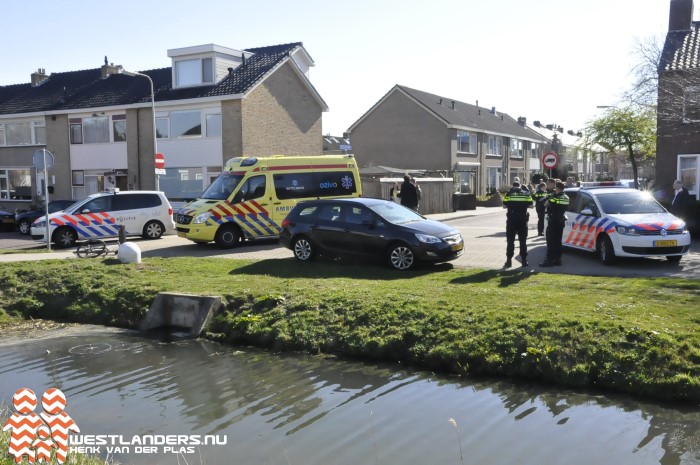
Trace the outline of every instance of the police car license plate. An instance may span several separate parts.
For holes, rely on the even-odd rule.
[[[463,243],[458,243],[460,244],[453,244],[451,247],[453,251],[458,251],[463,249]]]
[[[654,241],[654,247],[670,247],[677,246],[677,241],[675,240],[657,240],[659,241]]]

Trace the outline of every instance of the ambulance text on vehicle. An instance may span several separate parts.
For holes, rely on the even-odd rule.
[[[220,248],[234,248],[242,239],[251,239],[277,237],[281,230],[281,222],[299,201],[311,199],[353,197],[361,196],[359,172],[354,155],[300,156],[277,156],[269,157],[239,157],[228,160],[224,170],[198,199],[183,206],[176,215],[176,228],[178,235],[198,243],[207,243],[213,240]]]

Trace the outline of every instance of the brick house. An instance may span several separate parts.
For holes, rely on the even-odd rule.
[[[54,155],[55,165],[49,172],[49,184],[54,190],[53,198],[79,199],[111,187],[126,189],[155,189],[154,145],[166,158],[166,173],[158,177],[159,186],[174,202],[197,196],[222,169],[227,158],[244,155],[297,154],[318,155],[322,153],[321,114],[329,108],[309,80],[309,68],[315,64],[300,42],[266,47],[237,50],[212,44],[168,50],[172,67],[142,71],[152,80],[155,105],[155,119],[152,111],[151,88],[147,78],[129,73],[122,66],[105,63],[100,68],[47,74],[43,68],[32,74],[30,83],[0,86],[0,199],[5,207],[26,208],[37,200],[37,191],[43,183],[43,174],[32,167],[32,156],[39,149],[46,148]]]
[[[685,218],[698,227],[700,212],[700,172],[698,168],[700,157],[700,23],[693,20],[693,0],[670,0],[669,26],[658,70],[659,81],[658,100],[656,172],[655,187],[658,197],[668,205],[673,197],[672,182],[678,178],[689,191],[694,200],[692,208]]]
[[[504,113],[432,94],[400,85],[396,85],[348,129],[353,151],[361,167],[389,166],[400,169],[420,169],[428,173],[453,174],[461,192],[482,194],[509,184],[514,176],[524,178],[529,169],[528,165],[532,151],[541,156],[542,137],[527,127],[525,118],[515,119]]]

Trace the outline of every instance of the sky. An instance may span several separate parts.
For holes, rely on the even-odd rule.
[[[343,0],[268,0],[264,1],[210,0],[199,2],[179,0],[122,0],[115,2],[80,0],[3,0],[0,18],[0,85],[29,83],[31,73],[42,67],[47,73],[99,68],[107,55],[109,62],[138,71],[172,66],[166,50],[211,43],[238,50],[301,41],[316,64],[310,71],[310,80],[330,108],[323,116],[323,134],[341,135],[396,84],[483,107],[520,117],[577,131],[603,111],[595,107],[616,104],[633,79],[630,70],[639,59],[635,52],[638,41],[663,40],[667,31],[670,0]]]

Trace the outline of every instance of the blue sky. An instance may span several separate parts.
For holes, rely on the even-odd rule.
[[[260,1],[210,0],[199,2],[176,0],[121,0],[117,2],[78,0],[3,0],[1,17],[3,46],[0,50],[0,85],[28,83],[32,72],[44,67],[48,73],[101,67],[105,58],[130,70],[143,70],[170,66],[167,49],[212,43],[238,49],[301,41],[317,65],[311,69],[311,80],[331,109],[323,115],[323,133],[341,134],[397,83],[452,99],[480,105],[510,114],[578,130],[599,112],[595,106],[615,104],[629,83],[636,39],[663,38],[667,29],[670,0],[372,0],[354,0],[338,2],[332,0]]]

